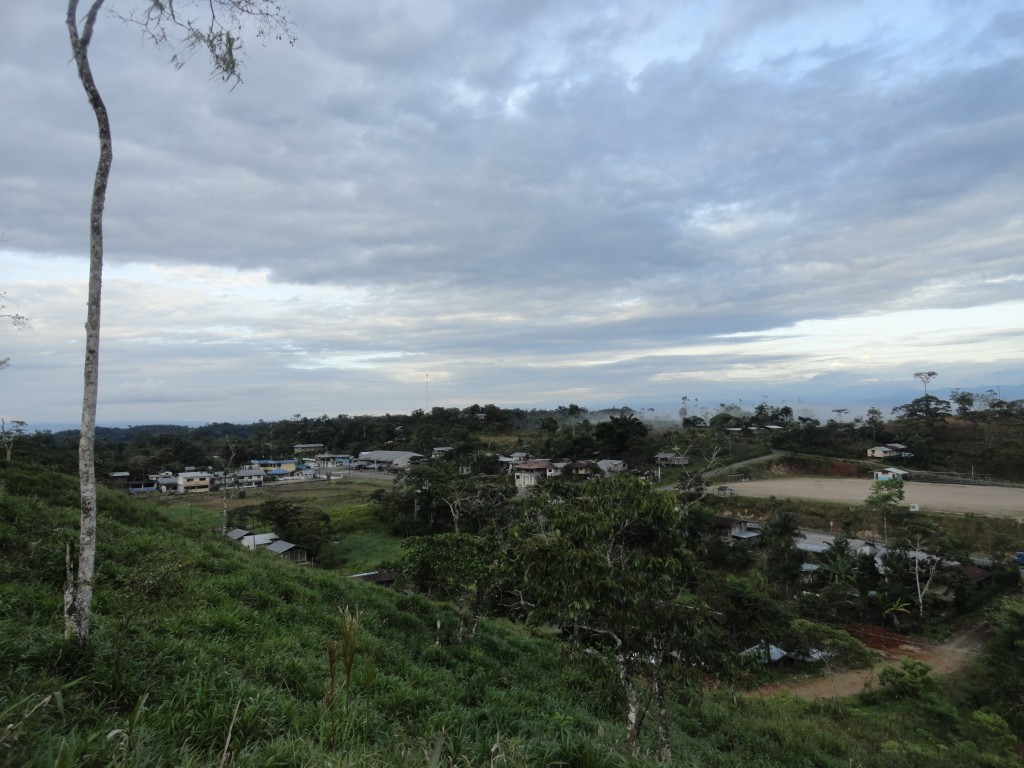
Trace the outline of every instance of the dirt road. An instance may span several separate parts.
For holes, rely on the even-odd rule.
[[[879,687],[878,675],[887,664],[896,664],[900,658],[912,658],[928,663],[934,675],[948,675],[966,666],[983,647],[985,632],[984,625],[980,623],[955,633],[945,643],[935,644],[921,640],[887,633],[880,628],[865,628],[866,634],[858,638],[882,654],[884,659],[869,669],[852,670],[799,679],[763,687],[752,694],[758,696],[770,696],[785,692],[803,699],[830,698],[853,695],[862,691],[867,687]]]
[[[944,484],[906,482],[904,503],[918,505],[922,511],[953,513],[968,513],[1024,520],[1024,489],[987,486],[967,486]],[[863,503],[870,492],[873,481],[864,479],[785,478],[731,483],[730,487],[734,488],[738,496],[817,499],[847,503]]]

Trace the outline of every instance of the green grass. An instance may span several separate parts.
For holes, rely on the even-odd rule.
[[[366,479],[358,477],[346,477],[327,483],[318,482],[269,485],[259,489],[247,489],[242,497],[233,492],[228,501],[229,515],[240,508],[255,506],[268,499],[281,498],[328,514],[337,528],[337,534],[321,555],[321,559],[346,574],[375,570],[384,563],[393,561],[401,555],[401,541],[390,533],[389,529],[376,518],[369,500],[371,494],[390,480]],[[186,496],[152,496],[138,501],[143,507],[192,529],[220,530],[223,512],[223,497],[219,492]],[[243,523],[242,527],[263,530],[266,526],[254,519]]]
[[[0,766],[532,766],[656,766],[653,722],[645,726],[641,757],[629,759],[622,744],[623,704],[614,670],[600,660],[573,653],[551,637],[502,620],[484,620],[473,646],[451,644],[457,617],[448,606],[346,579],[333,572],[292,566],[268,554],[240,550],[199,520],[173,519],[153,504],[139,504],[122,495],[102,493],[94,639],[84,654],[61,639],[60,605],[65,543],[76,539],[75,481],[27,467],[0,469]],[[899,701],[883,695],[833,702],[749,698],[724,689],[691,699],[676,688],[670,698],[675,765],[771,767],[1020,766],[1000,720],[971,714],[985,700],[968,676],[917,701]],[[348,687],[338,672],[332,690],[328,643],[344,643],[340,608],[358,615],[356,654]],[[339,501],[353,526],[367,522],[365,509]]]

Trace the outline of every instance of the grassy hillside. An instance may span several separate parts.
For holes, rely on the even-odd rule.
[[[113,494],[102,495],[94,641],[84,654],[60,639],[65,545],[77,537],[75,480],[27,466],[0,469],[0,766],[424,766],[655,765],[654,757],[631,760],[622,752],[622,704],[614,672],[598,661],[575,654],[548,635],[502,621],[484,621],[473,647],[454,644],[454,613],[429,601],[346,579],[330,572],[291,566],[268,554],[243,551],[202,525]],[[843,702],[808,703],[789,698],[749,698],[724,689],[689,700],[679,694],[673,702],[675,764],[709,766],[1017,766],[1012,735],[998,716],[970,714],[984,699],[967,678],[950,690],[937,686]],[[355,647],[350,676],[345,683],[345,649]],[[342,619],[358,616],[358,629]]]
[[[401,556],[400,540],[392,535],[387,524],[380,521],[369,498],[374,491],[392,484],[394,476],[372,477],[357,474],[327,483],[273,483],[260,488],[246,489],[243,496],[233,492],[227,501],[229,529],[236,526],[251,530],[271,528],[253,514],[266,501],[279,500],[295,503],[317,514],[326,514],[330,519],[333,533],[332,540],[319,554],[317,561],[348,574],[376,569],[380,563],[396,559]],[[157,510],[167,517],[214,530],[222,526],[224,501],[219,492],[184,496],[158,494],[137,501],[147,509]]]

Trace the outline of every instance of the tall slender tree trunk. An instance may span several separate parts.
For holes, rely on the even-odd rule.
[[[230,450],[230,454],[228,460],[224,465],[222,484],[222,528],[221,533],[225,535],[228,531],[228,501],[229,497],[228,478],[234,463],[235,451],[228,441],[226,445]],[[238,479],[236,474],[234,482],[237,489]]]
[[[475,590],[472,611],[469,622],[467,637],[467,642],[473,642],[478,627],[480,615],[482,611],[486,591],[483,577],[477,581]]]
[[[620,653],[618,660],[620,681],[625,692],[627,703],[626,738],[631,753],[635,758],[639,753],[639,736],[643,718],[641,708],[640,697],[633,680],[633,676],[627,659]]]
[[[93,584],[96,552],[97,514],[95,462],[95,432],[98,389],[99,348],[103,257],[103,218],[107,186],[113,158],[111,132],[108,114],[92,75],[88,54],[96,19],[105,0],[93,0],[85,16],[81,33],[77,20],[78,0],[69,0],[66,19],[73,57],[84,89],[97,121],[100,149],[95,175],[90,216],[90,266],[88,290],[81,431],[79,447],[80,499],[81,510],[80,535],[76,570],[70,547],[67,556],[67,581],[64,591],[64,612],[65,636],[76,641],[80,646],[88,643],[91,624]]]
[[[670,734],[670,722],[665,690],[665,682],[663,674],[664,663],[661,656],[663,652],[658,642],[655,646],[657,655],[651,665],[652,671],[652,681],[655,703],[658,713],[657,729],[659,744],[659,759],[665,763],[671,763],[672,757]]]

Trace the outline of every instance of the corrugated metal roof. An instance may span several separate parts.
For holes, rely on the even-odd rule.
[[[266,547],[267,551],[272,552],[277,554],[281,554],[294,548],[303,548],[298,545],[294,544],[279,539]]]
[[[542,460],[536,460],[524,461],[514,466],[514,470],[531,470],[550,469],[554,467],[551,461],[540,459]]]
[[[799,551],[821,554],[828,551],[828,546],[823,544],[816,544],[804,542],[797,542],[796,547]]]
[[[251,549],[262,546],[266,546],[279,538],[275,533],[250,534],[248,533],[239,540],[247,547]]]
[[[786,651],[774,645],[768,645],[768,659],[765,658],[764,648],[762,644],[758,644],[740,652],[739,656],[757,656],[763,661],[777,662],[784,658],[788,655]]]

